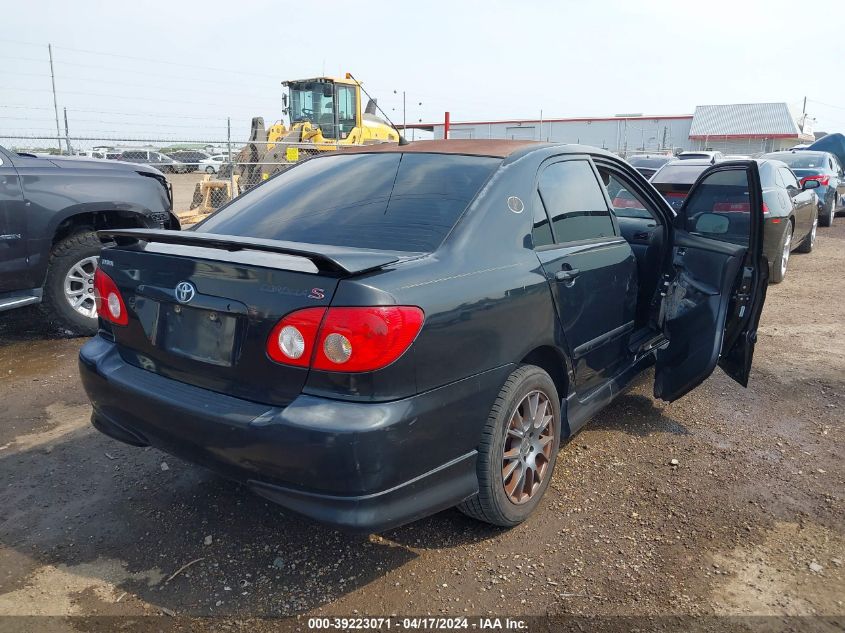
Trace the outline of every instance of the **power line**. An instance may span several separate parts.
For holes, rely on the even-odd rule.
[[[226,117],[217,116],[178,115],[160,112],[129,112],[106,110],[97,110],[82,108],[68,108],[72,113],[81,112],[95,114],[105,114],[132,117],[148,117],[159,118],[163,117],[183,119],[202,120],[219,120]],[[17,104],[0,104],[0,108],[24,109],[41,110],[52,110],[52,108]]]
[[[845,107],[837,105],[827,103],[812,99],[808,99],[808,102],[814,103],[840,110],[845,110]]]
[[[112,81],[99,78],[91,78],[68,75],[61,75],[57,77],[61,81],[71,81],[94,82],[100,84],[105,84],[134,87],[135,88],[160,88],[160,86],[153,86],[129,82]],[[166,90],[182,91],[220,95],[220,90],[172,87],[167,87]],[[9,71],[0,69],[0,74],[7,74],[24,76],[43,77],[49,77],[50,75],[46,73],[32,73]],[[245,93],[238,91],[238,96],[242,97],[263,98],[267,98],[267,95],[260,95],[253,93]]]
[[[206,106],[210,104],[207,102],[202,102],[154,98],[148,98],[131,95],[123,95],[107,94],[64,90],[60,92],[64,95],[77,95],[108,98],[125,99],[136,101],[141,101],[184,104]],[[33,88],[6,87],[5,90],[10,90],[30,92],[53,92],[49,89]],[[247,110],[252,110],[252,108],[240,107],[235,107],[232,109]]]
[[[55,49],[70,51],[78,53],[94,55],[98,56],[141,61],[148,63],[156,63],[202,70],[207,71],[211,70],[221,72],[226,72],[241,75],[246,75],[277,79],[277,76],[261,73],[257,73],[248,71],[219,68],[189,64],[167,60],[141,57],[112,53],[104,51],[99,51],[61,46],[55,45]],[[0,42],[4,42],[39,47],[47,46],[42,43],[28,42],[4,38],[0,38]]]

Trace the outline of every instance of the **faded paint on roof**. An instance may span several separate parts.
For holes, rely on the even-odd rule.
[[[497,157],[504,158],[515,152],[527,147],[542,147],[550,145],[544,142],[528,140],[484,139],[450,139],[448,140],[424,140],[411,142],[406,145],[401,146],[395,143],[386,143],[361,147],[343,151],[347,153],[396,152],[458,154]]]

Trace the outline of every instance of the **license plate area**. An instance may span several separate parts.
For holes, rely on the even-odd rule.
[[[214,311],[169,304],[162,304],[160,308],[159,323],[159,341],[164,350],[172,354],[220,366],[233,366],[236,336],[238,317]]]

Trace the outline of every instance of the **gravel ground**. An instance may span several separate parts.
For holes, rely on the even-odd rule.
[[[845,621],[845,470],[842,457],[845,362],[843,275],[845,268],[845,218],[822,230],[814,254],[793,256],[785,283],[769,288],[750,386],[746,391],[718,371],[693,393],[670,405],[652,400],[648,384],[619,399],[562,448],[551,488],[534,517],[509,532],[484,526],[452,510],[382,535],[352,536],[311,523],[266,502],[237,485],[159,452],[125,446],[95,432],[88,424],[90,411],[77,376],[76,353],[84,340],[45,338],[35,310],[4,314],[0,323],[0,519],[0,614],[102,616],[177,615],[154,622],[180,622],[192,630],[218,630],[222,621],[202,618],[225,616],[233,628],[272,629],[274,624],[252,618],[298,615],[466,614],[620,616],[703,615],[832,616],[834,620],[800,619],[793,629],[841,630]],[[108,629],[114,622],[86,619],[38,621],[40,630]]]

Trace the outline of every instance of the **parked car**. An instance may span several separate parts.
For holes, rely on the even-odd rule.
[[[119,160],[139,164],[143,164],[155,168],[164,173],[185,173],[189,170],[186,165],[169,157],[157,151],[145,150],[125,150],[120,155]]]
[[[724,160],[724,156],[722,152],[716,151],[683,151],[676,157],[680,160],[688,160],[705,159],[712,163]]]
[[[829,152],[835,155],[839,161],[840,165],[845,166],[845,135],[838,133],[832,133],[824,136],[805,148],[812,151],[824,151]]]
[[[49,321],[57,327],[79,334],[94,334],[97,328],[93,278],[102,245],[95,231],[100,229],[133,227],[179,229],[179,221],[173,213],[169,186],[161,173],[149,167],[99,159],[64,156],[39,156],[15,153],[0,147],[0,301],[0,311],[40,303]]]
[[[808,180],[815,180],[819,182],[819,187],[815,190],[819,200],[819,222],[821,226],[827,227],[832,225],[840,202],[840,192],[845,185],[845,174],[835,155],[827,152],[808,150],[788,151],[765,154],[763,158],[779,160],[787,164],[799,180],[799,184],[803,186]]]
[[[764,253],[769,262],[770,279],[774,283],[780,283],[785,276],[790,255],[793,250],[804,253],[810,252],[814,246],[818,221],[818,198],[814,191],[819,185],[818,181],[807,181],[800,185],[789,167],[781,161],[769,159],[756,159],[762,184],[765,214],[764,229]],[[706,159],[693,159],[668,163],[652,177],[651,183],[666,199],[674,209],[679,210],[683,205],[694,182],[712,164]]]
[[[210,174],[217,173],[222,165],[228,162],[228,155],[216,155],[199,161],[197,170]]]
[[[186,171],[193,172],[198,170],[200,162],[209,158],[210,156],[205,152],[197,150],[184,150],[169,153],[168,156],[172,159],[180,162],[185,165]]]
[[[106,435],[136,446],[152,445],[240,480],[255,492],[314,519],[359,530],[384,530],[456,505],[468,515],[501,526],[514,526],[532,514],[550,483],[560,443],[653,365],[656,397],[673,402],[698,385],[719,365],[735,380],[746,385],[767,281],[761,241],[763,203],[758,162],[718,164],[702,173],[677,218],[658,192],[624,160],[597,148],[523,141],[452,140],[383,145],[309,159],[249,190],[189,231],[113,230],[103,234],[117,243],[103,255],[97,277],[101,332],[80,350],[81,379],[93,406],[92,424]],[[616,219],[605,186],[618,181],[641,202],[649,217]]]
[[[819,139],[809,146],[807,149],[814,151],[826,151],[836,156],[840,166],[845,167],[845,135],[838,133],[831,133]],[[845,179],[841,179],[838,194],[840,205],[845,205]]]
[[[675,159],[675,157],[670,155],[654,155],[644,154],[642,155],[636,155],[628,157],[628,162],[640,172],[645,178],[649,178],[661,167],[665,164]]]

